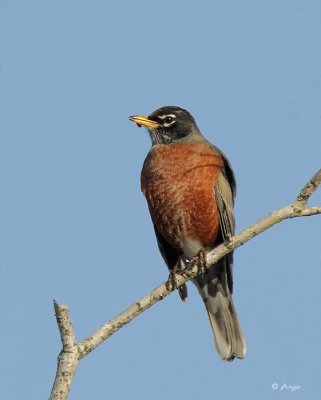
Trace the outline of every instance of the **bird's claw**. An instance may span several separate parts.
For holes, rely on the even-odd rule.
[[[202,248],[199,252],[197,259],[198,274],[200,274],[203,276],[206,270],[206,252],[204,248]]]
[[[166,285],[169,290],[174,290],[178,289],[178,281],[176,276],[177,272],[172,270],[173,271],[170,271]]]
[[[174,290],[179,288],[179,283],[177,278],[177,274],[178,275],[182,276],[184,272],[184,265],[183,260],[179,259],[175,266],[171,269],[167,280],[166,285],[169,290]]]

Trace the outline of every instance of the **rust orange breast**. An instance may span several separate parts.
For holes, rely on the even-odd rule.
[[[203,247],[214,245],[219,229],[219,221],[217,207],[214,194],[214,186],[222,169],[223,163],[221,156],[208,143],[187,143],[183,144],[157,145],[152,148],[146,159],[142,170],[141,179],[142,190],[146,197],[153,222],[158,230],[170,245],[178,250],[182,251],[185,237],[200,242]]]

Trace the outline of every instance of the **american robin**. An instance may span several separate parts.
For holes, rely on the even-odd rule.
[[[128,118],[139,126],[147,126],[153,146],[145,159],[141,174],[141,188],[147,200],[160,251],[170,271],[174,271],[182,264],[186,266],[190,260],[203,256],[206,251],[229,239],[234,234],[235,226],[233,209],[236,187],[234,175],[229,161],[219,149],[204,138],[190,113],[182,108],[171,106],[167,106],[156,110],[149,117],[135,115]],[[229,253],[218,262],[195,277],[193,281],[202,297],[206,307],[213,332],[217,351],[223,360],[229,361],[235,358],[244,358],[246,351],[246,344],[232,299],[233,280],[232,275],[233,254]],[[178,290],[183,301],[187,298],[187,289],[185,285]]]

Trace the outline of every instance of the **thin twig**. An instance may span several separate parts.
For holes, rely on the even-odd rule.
[[[321,168],[302,189],[296,199],[296,203],[301,203],[301,206],[304,207],[308,201],[311,196],[320,184],[321,182]]]

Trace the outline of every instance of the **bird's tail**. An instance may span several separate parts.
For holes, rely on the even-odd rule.
[[[232,292],[232,281],[228,282],[229,278],[226,272],[226,264],[227,260],[223,259],[216,264],[211,268],[207,269],[203,275],[198,275],[194,281],[202,297],[206,307],[211,325],[214,334],[215,346],[222,359],[226,361],[232,361],[235,357],[240,359],[244,358],[246,351],[246,342],[240,326],[232,299],[231,290]]]

